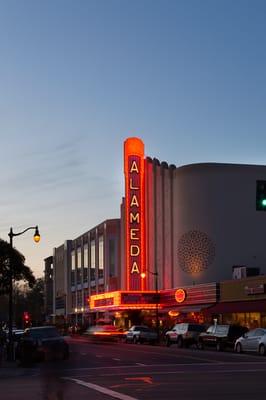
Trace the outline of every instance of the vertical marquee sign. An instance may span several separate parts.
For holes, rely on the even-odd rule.
[[[145,225],[144,180],[144,143],[138,138],[128,138],[124,143],[124,162],[125,184],[125,213],[126,233],[125,231],[126,244],[125,249],[126,253],[126,286],[127,290],[144,290],[145,286],[144,279],[141,279],[141,273],[145,271],[145,248],[144,243],[145,237],[144,235]]]

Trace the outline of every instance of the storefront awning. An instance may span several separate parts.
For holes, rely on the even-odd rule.
[[[211,307],[207,310],[208,314],[215,314],[232,313],[243,312],[241,313],[250,312],[265,312],[266,314],[266,299],[263,300],[245,301],[226,302],[222,302],[215,305]]]
[[[197,305],[193,306],[179,307],[181,308],[177,310],[183,313],[198,312],[204,311],[203,310],[212,306],[212,304],[208,304],[204,305]]]
[[[180,313],[188,313],[197,312],[201,312],[208,308],[213,306],[213,304],[199,304],[197,305],[191,305],[168,308],[166,308],[162,311],[176,311]]]

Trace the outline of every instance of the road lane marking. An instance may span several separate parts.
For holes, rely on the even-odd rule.
[[[229,373],[254,372],[258,373],[259,372],[265,372],[265,369],[235,369],[227,370],[229,369],[223,370],[197,370],[197,375],[202,374],[210,373],[212,374]],[[186,375],[190,372],[186,370],[177,370],[175,371],[159,371],[155,372],[149,371],[144,371],[147,373],[151,375],[151,376],[156,375],[163,375],[180,374],[184,374]],[[104,377],[127,376],[139,374],[141,374],[144,372],[131,372],[125,373],[119,372],[121,373],[105,374],[101,374],[97,376]],[[140,377],[132,378],[128,377],[123,379],[128,380],[143,380],[143,377],[138,378]]]
[[[141,381],[148,384],[152,384],[153,382],[152,377],[148,376],[143,377],[143,376],[141,377],[129,377],[123,378],[127,381]]]
[[[123,369],[128,368],[141,368],[145,366],[145,368],[150,367],[150,368],[155,367],[163,367],[188,366],[196,366],[194,367],[203,366],[208,366],[215,367],[213,366],[232,365],[255,365],[253,364],[260,365],[266,365],[266,362],[256,362],[256,360],[253,362],[221,362],[214,364],[206,363],[176,363],[146,364],[142,366],[137,364],[131,365],[122,365]],[[79,371],[87,371],[100,370],[119,369],[122,367],[120,366],[102,366],[98,367],[92,367],[70,368],[66,368],[61,370],[62,372]]]
[[[146,364],[140,363],[136,363],[136,365],[141,366],[146,366]]]
[[[68,378],[63,378],[65,379],[73,382],[81,386],[83,386],[96,391],[104,394],[108,396],[122,400],[138,400],[138,399],[112,390],[95,384],[88,382],[83,381],[78,379]]]
[[[117,358],[112,358],[112,360],[117,361],[121,361],[121,359]]]
[[[190,355],[189,355],[186,353],[178,353],[174,354],[173,352],[169,354],[169,352],[167,351],[160,351],[162,352],[156,351],[146,351],[141,349],[140,350],[138,346],[136,346],[137,348],[135,349],[136,348],[133,349],[123,348],[123,351],[131,352],[136,353],[136,352],[139,353],[152,355],[167,356],[169,357],[180,358],[180,357],[185,358],[193,359],[197,360],[211,362],[209,363],[216,364],[220,362],[218,361],[217,361],[212,358],[201,357],[197,357]],[[164,348],[159,348],[162,349],[166,349]]]

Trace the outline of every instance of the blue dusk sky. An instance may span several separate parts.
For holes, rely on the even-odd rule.
[[[25,255],[27,263],[39,277],[44,269],[43,259],[52,254],[52,249],[68,239],[73,239],[106,219],[119,217],[121,199],[124,192],[123,169],[123,141],[131,135],[144,139],[146,155],[180,166],[186,164],[202,162],[216,162],[266,164],[266,2],[257,0],[76,0],[16,0],[1,0],[0,5],[0,160],[1,165],[0,238],[7,240],[10,226],[17,232],[38,223],[42,239],[37,246],[31,239],[33,231],[14,239],[15,246]]]

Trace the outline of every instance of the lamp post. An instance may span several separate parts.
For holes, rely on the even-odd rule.
[[[159,342],[159,299],[158,282],[158,272],[155,272],[147,270],[147,272],[154,276],[155,276],[155,283],[156,301],[156,326],[157,338]],[[141,272],[141,277],[143,280],[146,276],[146,273],[144,272],[142,274]]]
[[[8,357],[9,361],[13,361],[13,307],[13,270],[12,261],[10,258],[9,273],[9,325],[8,323],[9,331],[8,333],[9,341]],[[8,235],[10,239],[10,245],[12,249],[13,247],[13,237],[22,235],[23,234],[29,230],[35,230],[34,236],[33,237],[35,242],[38,243],[40,240],[40,236],[38,228],[38,226],[34,226],[36,227],[30,227],[21,232],[17,233],[14,233],[12,228],[11,226],[10,231]]]

